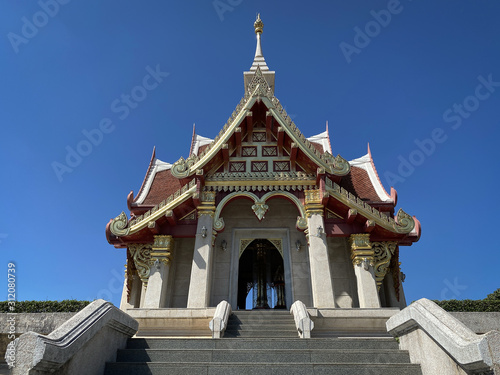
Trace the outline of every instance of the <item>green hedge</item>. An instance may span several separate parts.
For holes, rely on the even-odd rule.
[[[0,301],[0,313],[14,312],[17,313],[40,313],[63,312],[77,312],[81,310],[87,306],[91,301],[66,300],[61,301],[15,301],[15,310],[11,311],[8,301]]]
[[[451,312],[485,312],[500,311],[500,300],[475,300],[467,299],[461,300],[451,299],[447,301],[434,301],[445,310]]]

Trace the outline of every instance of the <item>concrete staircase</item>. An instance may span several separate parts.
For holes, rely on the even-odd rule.
[[[299,339],[294,325],[293,318],[288,311],[238,311],[231,316],[225,336],[221,339],[141,338],[130,339],[126,349],[117,351],[117,363],[110,363],[106,365],[105,375],[154,375],[158,374],[193,375],[210,375],[215,374],[234,375],[238,374],[273,375],[277,374],[290,375],[308,374],[369,375],[421,375],[420,365],[410,364],[408,352],[399,350],[397,342],[390,338],[323,338]]]

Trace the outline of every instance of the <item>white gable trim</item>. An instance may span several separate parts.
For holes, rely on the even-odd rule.
[[[349,161],[350,165],[355,167],[360,168],[366,171],[375,190],[380,200],[384,202],[393,202],[392,198],[388,195],[381,183],[375,171],[369,154],[367,154],[362,157]]]
[[[330,146],[328,131],[326,131],[317,135],[307,138],[308,141],[321,145],[323,149],[323,152],[328,152],[332,155],[331,144]]]
[[[153,160],[153,164],[146,178],[144,185],[144,187],[140,192],[135,201],[138,204],[142,204],[147,196],[150,190],[152,184],[154,180],[156,173],[167,170],[171,169],[172,164],[164,162],[156,158]]]

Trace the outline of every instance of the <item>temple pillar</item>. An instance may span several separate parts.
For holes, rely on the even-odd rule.
[[[133,275],[132,282],[132,287],[130,293],[130,297],[129,301],[130,305],[134,308],[138,308],[140,305],[141,295],[142,283],[138,275]]]
[[[169,235],[154,235],[154,243],[151,250],[150,268],[150,272],[143,304],[142,307],[147,308],[160,308],[165,307],[166,294],[173,246],[173,237]]]
[[[215,192],[203,192],[201,204],[198,207],[198,221],[190,280],[187,308],[207,308],[210,302],[210,293],[212,266],[213,246],[212,238],[213,226],[213,220],[215,209]]]
[[[308,225],[308,246],[311,280],[313,306],[317,308],[335,308],[335,300],[328,252],[324,222],[323,217],[324,209],[320,199],[320,194],[318,190],[307,190],[305,193],[307,223]]]
[[[124,282],[121,301],[120,305],[120,309],[125,311],[127,309],[140,307],[140,301],[141,295],[142,283],[140,279],[136,273],[135,275],[131,276],[126,276]],[[128,284],[132,284],[129,286]]]
[[[380,303],[374,271],[375,260],[374,255],[374,251],[371,246],[369,238],[369,234],[353,234],[350,236],[351,250],[351,257],[355,272],[357,282],[358,296],[360,308],[380,308]]]

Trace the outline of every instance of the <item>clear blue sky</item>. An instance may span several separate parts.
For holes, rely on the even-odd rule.
[[[119,304],[126,251],[108,245],[104,232],[106,223],[126,208],[126,197],[131,189],[137,194],[145,174],[154,144],[161,160],[172,162],[188,155],[193,122],[202,136],[215,137],[243,95],[243,72],[250,68],[255,49],[254,21],[258,11],[264,20],[263,53],[270,68],[276,71],[276,94],[306,136],[321,133],[329,120],[333,151],[349,160],[365,155],[368,141],[381,179],[388,191],[393,184],[399,193],[399,207],[420,219],[423,229],[421,241],[401,250],[402,269],[407,275],[405,286],[408,302],[423,297],[480,299],[500,287],[498,225],[499,160],[497,154],[500,120],[500,3],[496,1],[309,1],[276,2],[243,0],[135,1],[60,0],[58,9],[51,0],[41,2],[2,1],[0,16],[0,123],[3,131],[0,140],[1,190],[3,212],[0,227],[0,265],[6,273],[9,260],[17,263],[18,299],[93,299],[100,296]],[[150,69],[169,73],[145,83],[151,90],[138,88]],[[68,149],[77,150],[79,144],[83,157],[66,162]],[[92,151],[82,145],[86,132],[95,136]],[[2,299],[7,297],[7,276],[0,284]],[[101,139],[92,131],[101,125],[106,130]],[[138,100],[124,104],[124,97],[132,92]],[[67,168],[57,176],[53,165]]]

